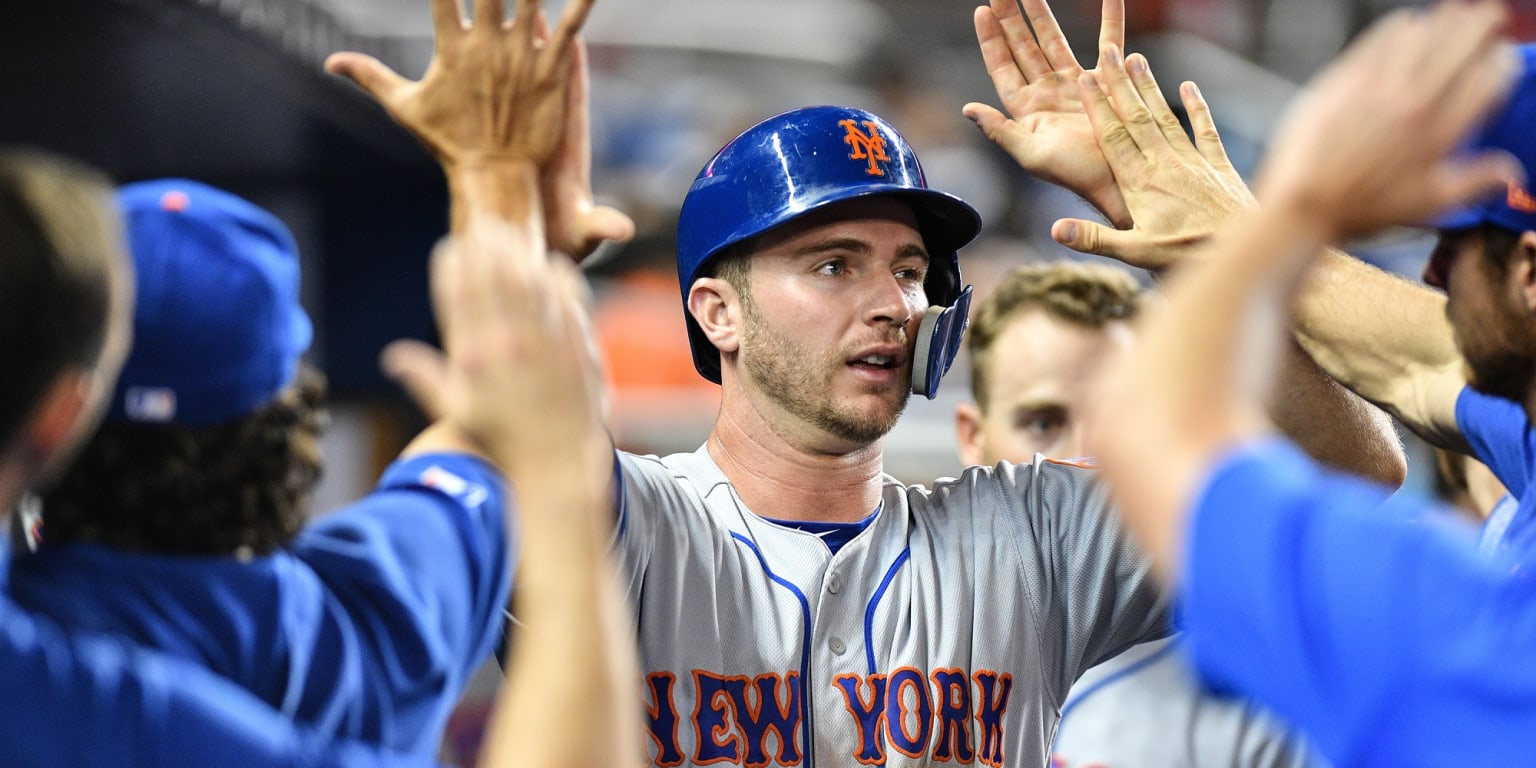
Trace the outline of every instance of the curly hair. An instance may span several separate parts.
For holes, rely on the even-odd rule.
[[[1126,270],[1106,265],[1075,261],[1050,261],[1022,265],[1010,272],[975,310],[968,332],[967,346],[972,366],[972,389],[975,402],[983,408],[987,403],[986,381],[992,345],[1008,326],[1008,321],[1018,313],[1031,308],[1041,309],[1054,318],[1083,327],[1100,328],[1112,322],[1133,320],[1140,312],[1143,292],[1139,283]]]
[[[307,521],[309,498],[323,470],[319,441],[328,417],[321,404],[326,387],[323,375],[307,364],[301,366],[294,385],[246,417],[227,423],[195,428],[180,425],[109,422],[92,438],[66,476],[44,496],[44,546],[72,542],[89,542],[127,550],[189,555],[265,555],[288,544]]]

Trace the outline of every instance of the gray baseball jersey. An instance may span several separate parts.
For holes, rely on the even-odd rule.
[[[1300,768],[1323,765],[1299,740],[1286,734],[1279,722],[1245,701],[1214,696],[1200,688],[1174,637],[1141,644],[1086,671],[1069,693],[1063,712],[1053,752],[1052,768]]]
[[[834,554],[818,536],[761,519],[748,510],[703,448],[665,458],[621,455],[622,486],[618,535],[637,617],[651,762],[658,766],[713,764],[835,766],[862,764],[913,766],[953,761],[996,766],[1043,766],[1066,691],[1082,670],[1132,644],[1164,634],[1164,603],[1142,557],[1127,538],[1092,470],[1040,460],[1029,466],[976,467],[927,489],[886,478],[880,508],[870,525]]]

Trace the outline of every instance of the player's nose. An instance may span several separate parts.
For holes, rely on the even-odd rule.
[[[907,325],[921,310],[913,305],[921,296],[915,297],[907,284],[891,274],[878,274],[873,276],[866,287],[864,295],[866,321],[872,324],[887,324],[899,326]]]

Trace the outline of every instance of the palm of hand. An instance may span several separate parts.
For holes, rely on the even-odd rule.
[[[1131,219],[1126,203],[1117,186],[1113,173],[1098,144],[1095,130],[1079,97],[1075,74],[1056,71],[1006,96],[1003,103],[1022,133],[1005,147],[1026,171],[1044,180],[1080,194],[1103,213],[1116,226],[1129,227]]]
[[[483,158],[517,158],[543,164],[553,156],[562,135],[564,116],[564,83],[558,72],[543,73],[536,59],[537,50],[511,51],[496,38],[481,39],[469,32],[462,46],[444,47],[421,81],[407,85],[388,107],[396,119],[415,133],[445,163],[458,163]]]

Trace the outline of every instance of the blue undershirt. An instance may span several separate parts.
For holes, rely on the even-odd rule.
[[[784,520],[765,518],[770,522],[816,535],[827,545],[833,554],[867,528],[874,520],[881,509],[877,504],[876,509],[864,518],[858,521],[845,523],[830,522]]]

